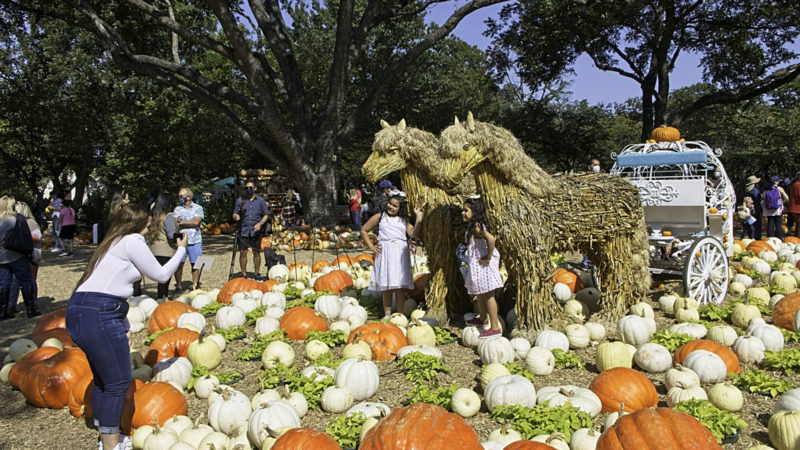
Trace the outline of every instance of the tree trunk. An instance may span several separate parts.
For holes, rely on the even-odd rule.
[[[299,177],[290,177],[289,184],[294,186],[301,196],[304,212],[305,223],[317,226],[337,225],[340,219],[336,213],[336,173],[334,164],[325,164],[317,171],[310,171]],[[292,180],[303,180],[298,182]]]

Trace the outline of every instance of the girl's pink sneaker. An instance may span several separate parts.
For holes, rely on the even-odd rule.
[[[488,323],[488,320],[486,321],[481,320],[480,317],[476,317],[466,321],[467,324],[472,325],[484,325]]]
[[[479,334],[478,338],[482,339],[487,338],[494,336],[500,336],[503,332],[499,329],[486,329]]]

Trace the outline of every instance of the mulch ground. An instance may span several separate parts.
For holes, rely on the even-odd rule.
[[[74,418],[68,411],[37,408],[27,404],[21,393],[2,383],[0,392],[0,449],[91,449],[96,448],[97,434],[84,420]],[[45,313],[64,307],[95,247],[78,246],[73,257],[60,257],[46,251],[39,275],[39,308]],[[724,445],[728,449],[742,449],[759,444],[769,444],[766,426],[776,400],[759,394],[744,393],[745,403],[738,415],[749,424],[736,443]],[[449,373],[439,375],[438,381],[443,387],[453,383],[482,392],[477,377],[481,364],[475,350],[456,342],[441,346],[444,362],[451,369]],[[205,288],[221,287],[228,279],[231,261],[232,236],[204,236],[204,253],[215,258],[214,266],[202,273],[201,282]],[[594,363],[595,349],[591,347],[575,352],[585,364],[585,369],[558,369],[546,377],[537,377],[535,387],[569,384],[586,387],[598,373]],[[381,376],[379,394],[368,400],[384,402],[393,408],[400,406],[413,386],[397,369],[394,362],[379,362]],[[223,354],[222,370],[239,370],[245,377],[233,386],[250,396],[257,392],[256,379],[261,367],[260,361],[246,362],[233,360],[234,355],[247,345],[242,339],[231,343]],[[0,354],[4,355],[15,339],[29,336],[36,321],[22,316],[0,323]],[[466,420],[485,440],[491,430],[499,427],[484,408],[479,414]],[[308,413],[303,420],[303,425],[323,430],[336,416],[317,409]],[[337,254],[332,251],[287,253],[287,263],[294,261],[309,263],[317,259],[332,260]],[[664,316],[658,307],[657,298],[664,292],[654,291],[648,300],[654,307],[659,329],[674,324],[674,318]],[[189,393],[189,416],[193,418],[205,413],[208,404]],[[648,375],[659,390],[662,406],[666,406],[664,399],[663,375]],[[145,330],[134,336],[134,346],[144,349]],[[154,297],[156,286],[151,280],[143,285],[143,292]],[[667,288],[679,290],[679,279],[662,279]],[[605,322],[609,339],[616,339],[615,323]],[[781,378],[800,384],[800,376],[779,374]],[[297,355],[304,355],[302,343],[293,343]],[[602,413],[596,420],[595,428],[601,429],[604,419]],[[460,336],[460,328],[449,328]],[[335,349],[337,356],[342,355],[340,346]],[[184,279],[191,279],[187,267]],[[237,258],[234,271],[239,271]],[[299,356],[300,364],[308,364]],[[744,364],[743,370],[754,368]],[[254,335],[251,327],[249,337]]]

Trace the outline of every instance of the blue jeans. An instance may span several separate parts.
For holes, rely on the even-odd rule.
[[[95,383],[91,400],[94,417],[101,434],[114,434],[120,431],[120,418],[127,391],[132,380],[132,372],[129,356],[129,347],[124,323],[129,307],[124,298],[93,292],[75,292],[69,301],[66,311],[66,329],[76,345],[84,351],[89,362]]]
[[[360,232],[360,230],[362,226],[360,214],[358,211],[352,211],[349,213],[350,217],[353,224],[353,231],[356,232]]]
[[[27,257],[22,257],[12,262],[0,264],[0,291],[10,289],[12,284],[12,275],[16,278],[22,288],[33,286],[34,284],[31,274],[29,261]]]

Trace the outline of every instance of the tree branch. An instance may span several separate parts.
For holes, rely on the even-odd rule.
[[[178,37],[175,32],[171,32],[171,50],[174,63],[180,63],[180,59],[178,51],[179,49],[178,44]],[[175,17],[174,10],[170,1],[171,0],[164,0],[168,7],[168,11],[169,17],[174,23]]]
[[[356,125],[364,120],[387,88],[390,80],[404,73],[413,61],[436,43],[448,35],[466,15],[484,7],[503,2],[508,0],[473,0],[455,11],[440,27],[429,33],[413,48],[392,64],[377,77],[375,82],[354,112],[342,127],[337,137],[337,141],[342,142],[350,138],[356,129]]]
[[[686,118],[692,114],[705,107],[718,104],[731,104],[735,103],[762,95],[775,89],[796,79],[800,76],[800,62],[775,71],[770,75],[762,79],[748,85],[728,90],[722,90],[702,96],[689,105],[670,116],[670,122],[677,127]]]
[[[599,69],[605,71],[615,72],[621,75],[632,79],[641,85],[643,78],[634,73],[626,71],[620,68],[602,63],[600,63],[596,56],[590,52],[586,52],[592,60],[595,65]]]

